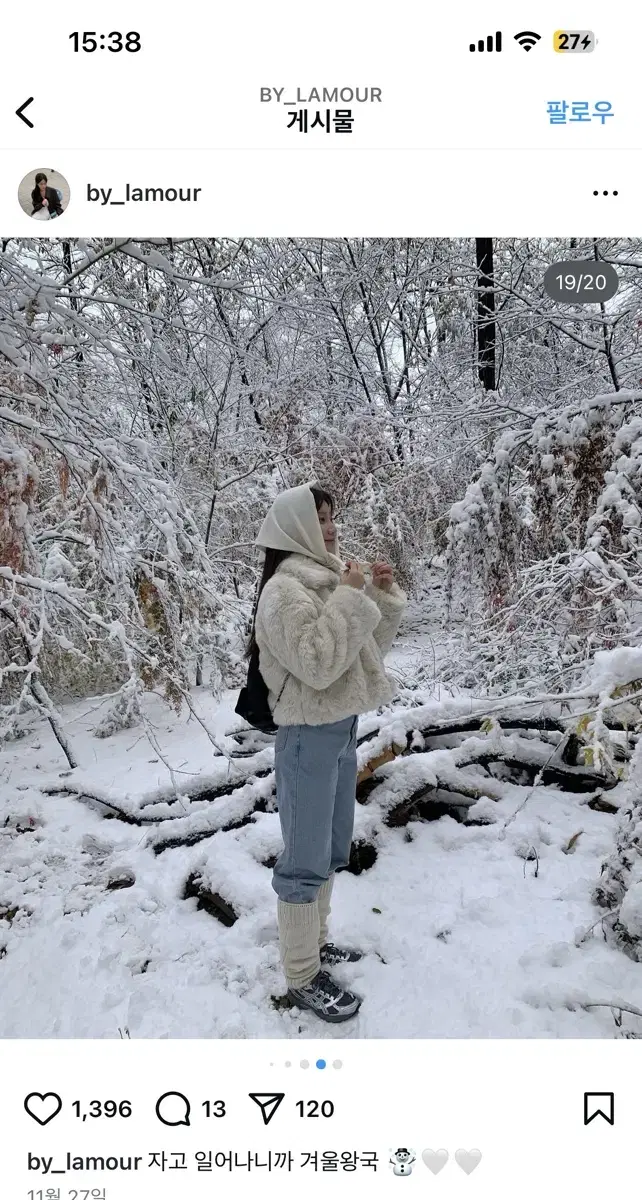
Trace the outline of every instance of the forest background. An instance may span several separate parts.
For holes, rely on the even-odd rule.
[[[497,732],[493,714],[510,704],[529,708],[529,733],[548,729],[559,766],[613,783],[630,781],[625,802],[601,809],[625,814],[602,896],[621,945],[637,956],[642,935],[642,899],[618,925],[619,906],[631,885],[642,888],[636,846],[639,806],[629,787],[637,776],[642,616],[642,242],[618,239],[167,239],[148,241],[4,239],[0,259],[0,741],[10,747],[24,735],[26,713],[45,719],[56,738],[62,765],[74,772],[80,759],[61,712],[71,700],[102,697],[92,735],[103,739],[139,725],[163,758],[144,704],[151,692],[201,725],[216,756],[226,751],[195,703],[195,689],[206,688],[215,699],[244,681],[244,648],[261,561],[253,542],[266,509],[279,490],[316,479],[334,495],[343,555],[388,559],[411,598],[411,631],[430,630],[428,649],[399,680],[398,709],[412,711],[432,696],[471,697],[488,712],[485,734]],[[546,268],[567,258],[615,265],[621,284],[613,301],[585,306],[561,305],[544,294]],[[505,778],[517,780],[514,747],[501,755]]]

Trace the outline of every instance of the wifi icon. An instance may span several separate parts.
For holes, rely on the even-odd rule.
[[[531,31],[524,31],[515,35],[515,39],[525,51],[529,51],[534,47],[541,38],[541,35]]]

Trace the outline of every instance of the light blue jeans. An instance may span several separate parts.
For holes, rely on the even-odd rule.
[[[272,885],[280,900],[290,903],[313,902],[320,887],[332,873],[349,862],[355,811],[357,764],[356,746],[358,717],[354,716],[332,724],[280,726],[276,735],[275,756],[276,792],[284,849],[274,868]]]

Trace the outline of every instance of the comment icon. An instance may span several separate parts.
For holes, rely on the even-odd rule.
[[[188,1098],[182,1093],[175,1091],[168,1091],[159,1097],[156,1103],[155,1109],[157,1117],[163,1124],[173,1127],[190,1125],[190,1104]]]

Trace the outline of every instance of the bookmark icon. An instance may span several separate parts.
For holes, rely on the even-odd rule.
[[[584,1092],[584,1123],[585,1127],[598,1117],[603,1118],[610,1126],[614,1125],[614,1092]]]

